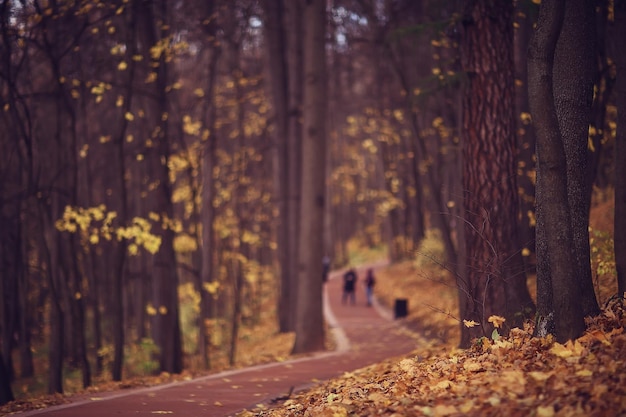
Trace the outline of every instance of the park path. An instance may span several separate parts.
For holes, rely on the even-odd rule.
[[[359,280],[357,287],[357,302],[354,306],[341,304],[341,273],[334,273],[326,285],[325,298],[325,314],[338,342],[337,351],[320,353],[303,358],[224,372],[187,381],[172,383],[158,386],[91,395],[89,398],[51,408],[18,414],[18,416],[83,417],[144,416],[165,415],[194,417],[199,416],[232,416],[245,409],[253,408],[257,404],[269,404],[272,399],[286,395],[293,386],[295,392],[308,388],[317,382],[329,379],[383,360],[387,358],[408,353],[413,350],[415,343],[408,333],[396,322],[391,319],[390,313],[380,308],[366,307],[363,284],[364,270],[359,270]]]

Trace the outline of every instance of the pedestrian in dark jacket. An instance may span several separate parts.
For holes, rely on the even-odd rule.
[[[358,278],[355,269],[350,269],[343,275],[344,283],[343,288],[342,303],[346,304],[349,300],[352,305],[354,305],[356,301],[355,293],[356,283]]]
[[[367,274],[365,280],[367,306],[371,306],[373,301],[373,291],[375,284],[375,279],[373,271],[373,269],[371,268],[367,270]]]

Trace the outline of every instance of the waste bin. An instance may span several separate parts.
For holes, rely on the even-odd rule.
[[[395,301],[394,312],[394,318],[396,319],[406,317],[408,314],[408,300],[406,299],[396,299]]]

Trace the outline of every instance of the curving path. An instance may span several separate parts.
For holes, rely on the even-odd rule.
[[[320,353],[309,357],[224,372],[192,380],[151,387],[93,395],[88,399],[50,408],[18,414],[22,416],[43,415],[53,417],[95,417],[167,415],[180,416],[230,416],[261,403],[269,404],[272,399],[287,395],[292,388],[296,391],[305,389],[318,381],[329,379],[393,356],[409,353],[415,346],[413,340],[399,324],[391,320],[391,314],[378,307],[374,308],[365,306],[365,297],[362,282],[357,283],[357,302],[355,306],[341,304],[341,273],[334,273],[326,285],[325,298],[325,315],[337,340],[337,351]],[[359,278],[364,277],[364,271],[359,269]]]

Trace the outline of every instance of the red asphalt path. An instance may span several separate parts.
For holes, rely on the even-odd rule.
[[[231,416],[245,409],[253,408],[257,404],[269,404],[272,399],[286,395],[293,386],[295,392],[305,389],[320,381],[330,379],[391,357],[409,353],[416,344],[397,322],[392,321],[389,312],[365,306],[365,292],[362,284],[365,273],[361,269],[357,286],[357,305],[341,305],[341,274],[333,274],[326,285],[325,310],[326,318],[336,338],[338,347],[336,351],[320,353],[304,358],[223,372],[191,380],[152,387],[126,390],[92,395],[86,399],[45,409],[17,414],[23,416],[43,415],[53,417],[92,417],[168,415],[177,416]]]

